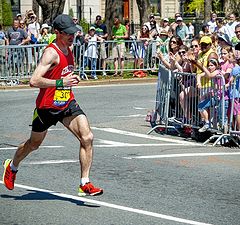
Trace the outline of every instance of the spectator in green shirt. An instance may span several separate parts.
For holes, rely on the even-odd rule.
[[[112,28],[112,39],[117,42],[115,42],[113,43],[113,47],[112,52],[114,60],[114,67],[115,71],[114,76],[117,76],[118,70],[118,61],[120,61],[120,66],[121,70],[120,75],[121,77],[123,74],[124,65],[124,61],[125,45],[124,40],[128,38],[128,32],[125,26],[121,24],[119,19],[120,18],[116,17],[114,19],[114,25]]]

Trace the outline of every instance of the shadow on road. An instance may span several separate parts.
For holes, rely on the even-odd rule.
[[[53,194],[49,193],[47,193],[39,191],[27,190],[27,191],[31,192],[26,194],[25,194],[21,196],[8,195],[2,194],[4,195],[0,195],[2,199],[3,198],[8,199],[12,199],[20,201],[38,200],[42,201],[47,200],[57,200],[70,202],[80,206],[82,206],[96,208],[101,206],[87,204],[84,202],[80,200],[77,200],[65,197],[57,196]]]

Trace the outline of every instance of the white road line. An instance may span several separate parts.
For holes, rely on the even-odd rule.
[[[182,144],[185,144],[193,146],[204,146],[201,144],[190,142],[174,139],[162,137],[158,137],[150,135],[143,134],[132,132],[121,130],[120,130],[113,128],[105,128],[91,127],[91,129],[95,130],[99,130],[107,132],[119,134],[123,135],[130,136],[138,137],[147,139],[156,140],[167,142]]]
[[[144,117],[147,115],[137,114],[133,114],[131,115],[127,115],[117,116],[115,117],[122,118],[133,118]]]
[[[62,148],[65,146],[41,146],[38,148]],[[15,150],[19,147],[3,147],[1,148],[0,149],[1,150]]]
[[[167,143],[163,144],[165,143],[161,144],[135,144],[125,143],[123,144],[107,145],[94,145],[94,148],[107,148],[122,147],[151,147],[166,146],[183,146],[185,145],[183,144],[179,144],[169,143],[169,144]],[[186,144],[185,144],[186,147],[188,145]]]
[[[24,189],[42,192],[50,194],[56,196],[64,198],[71,199],[83,202],[91,203],[93,204],[102,206],[116,209],[134,213],[145,215],[158,218],[182,223],[186,224],[197,225],[212,225],[212,224],[200,222],[195,221],[181,218],[152,212],[133,208],[123,206],[109,203],[95,200],[76,196],[71,195],[57,192],[45,189],[42,189],[24,185],[19,184],[15,184],[15,187],[18,187]],[[0,181],[1,185],[2,184],[4,182]]]
[[[133,109],[140,110],[146,110],[148,108],[140,107],[133,107]]]
[[[115,147],[151,147],[156,146],[154,147],[159,146],[178,146],[181,144],[172,143],[168,143],[152,144],[135,144],[137,143],[131,144],[133,143],[119,142],[113,141],[101,139],[94,139],[97,140],[102,144],[94,145],[94,147],[104,148],[106,147],[110,148]]]
[[[196,157],[213,156],[229,156],[240,155],[240,152],[216,152],[214,153],[191,153],[175,154],[157,155],[140,156],[132,157],[122,157],[125,159],[146,159],[163,158],[172,158],[189,157]]]

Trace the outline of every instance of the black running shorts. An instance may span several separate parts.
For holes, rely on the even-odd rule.
[[[80,107],[76,101],[77,100],[72,100],[69,104],[67,108],[63,110],[49,109],[43,109],[35,108],[33,116],[32,127],[32,131],[37,132],[42,132],[46,130],[53,125],[56,125],[58,121],[62,122],[65,117],[72,116],[77,116],[82,114],[85,115],[85,114]]]

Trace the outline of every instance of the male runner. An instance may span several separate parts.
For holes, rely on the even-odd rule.
[[[14,187],[14,183],[20,162],[31,152],[39,148],[45,137],[50,126],[55,125],[59,121],[75,135],[80,142],[80,146],[79,159],[81,167],[81,176],[78,196],[93,195],[98,195],[103,193],[103,190],[94,186],[89,180],[89,176],[92,160],[93,151],[92,146],[93,140],[93,136],[86,116],[74,98],[74,95],[71,87],[78,85],[80,78],[76,75],[73,74],[74,66],[74,62],[72,53],[69,48],[72,44],[74,39],[74,33],[78,31],[78,29],[69,16],[64,14],[61,14],[54,19],[53,25],[56,35],[56,42],[49,45],[45,50],[39,64],[34,72],[30,81],[31,86],[41,88],[37,98],[33,118],[31,135],[29,139],[18,147],[13,159],[7,159],[4,163],[4,168],[3,181],[6,187],[11,191]]]

